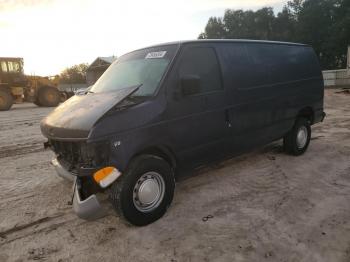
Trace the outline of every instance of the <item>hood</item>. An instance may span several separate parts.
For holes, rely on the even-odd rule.
[[[137,90],[139,86],[135,86],[111,92],[93,93],[87,93],[84,95],[76,95],[74,96],[58,107],[41,122],[41,128],[42,134],[48,138],[57,139],[86,139],[91,129],[94,125],[102,116],[128,96]]]

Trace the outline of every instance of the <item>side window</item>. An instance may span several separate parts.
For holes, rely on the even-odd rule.
[[[256,45],[250,45],[250,52],[253,63],[254,72],[260,73],[265,69],[265,77],[260,74],[257,79],[260,79],[261,83],[281,83],[291,81],[299,80],[310,77],[312,75],[311,71],[312,67],[310,65],[310,54],[305,47],[284,45],[267,45],[260,44]],[[261,61],[258,64],[257,61]]]
[[[247,44],[246,47],[250,58],[251,66],[250,71],[253,77],[247,78],[247,82],[245,87],[256,87],[270,84],[269,74],[270,76],[269,68],[271,64],[272,57],[268,55],[270,55],[270,46],[266,45],[258,44]]]
[[[7,72],[7,66],[5,61],[1,61],[0,65],[1,67],[1,71],[3,72]]]
[[[224,74],[224,78],[228,80],[229,85],[238,89],[241,89],[250,86],[250,82],[252,78],[251,73],[252,64],[248,55],[244,44],[240,43],[226,43],[220,45],[219,49],[220,55],[220,60],[222,61],[223,65]]]
[[[304,78],[308,75],[308,70],[303,62],[304,58],[302,52],[303,51],[301,47],[290,46],[286,45],[278,45],[274,47],[275,54],[274,52],[275,57],[274,62],[271,66],[271,77],[272,81],[276,83],[281,82],[285,82],[298,80]]]
[[[221,80],[221,75],[217,58],[214,49],[209,47],[189,47],[191,48],[186,48],[183,54],[178,73],[180,78],[187,75],[196,75],[200,77],[201,89],[200,93],[206,93],[216,91],[224,89],[223,88]]]
[[[311,77],[320,76],[321,72],[321,70],[319,62],[317,57],[312,47],[304,47],[304,56],[307,61],[306,60],[306,65],[308,69],[309,73],[309,77]],[[349,58],[349,64],[350,62],[350,56]]]

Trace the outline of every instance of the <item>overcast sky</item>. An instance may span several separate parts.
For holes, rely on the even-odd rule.
[[[0,0],[0,56],[24,57],[25,74],[50,75],[59,74],[65,67],[84,62],[90,63],[98,56],[120,55],[137,48],[164,42],[189,39],[195,39],[203,31],[209,16],[222,16],[226,8],[241,9],[251,9],[255,10],[267,6],[274,7],[275,12],[281,10],[287,0],[146,0],[60,0]]]

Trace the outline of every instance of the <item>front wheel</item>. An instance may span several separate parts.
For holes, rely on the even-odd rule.
[[[311,130],[310,123],[307,119],[303,118],[298,118],[293,127],[287,134],[284,138],[283,143],[284,141],[284,148],[287,153],[297,156],[303,154],[307,149],[310,142],[311,136]]]
[[[163,216],[172,201],[175,187],[175,183],[173,171],[167,162],[161,158],[151,155],[141,155],[134,159],[126,171],[112,186],[110,190],[110,199],[117,212],[133,225],[141,226],[149,224],[157,220]]]

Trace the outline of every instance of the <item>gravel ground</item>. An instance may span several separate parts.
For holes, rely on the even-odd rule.
[[[71,195],[71,184],[57,177],[49,163],[53,155],[50,151],[44,151],[42,144],[45,140],[41,135],[39,128],[40,120],[53,109],[39,108],[31,104],[15,105],[11,111],[0,113],[0,262],[37,260],[56,261],[306,261],[350,261],[350,95],[332,90],[326,90],[325,101],[326,121],[314,126],[310,147],[303,156],[295,157],[283,154],[281,140],[250,153],[196,171],[192,171],[178,182],[173,203],[165,216],[153,224],[140,228],[127,225],[112,212],[107,217],[91,223],[78,219],[67,204]],[[201,219],[209,215],[213,216],[205,222]]]

